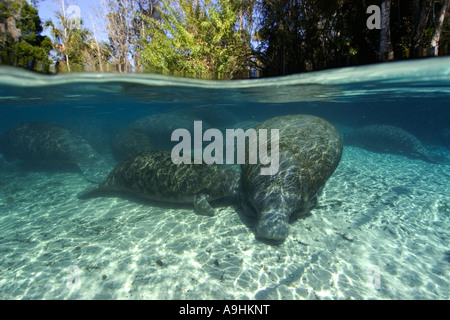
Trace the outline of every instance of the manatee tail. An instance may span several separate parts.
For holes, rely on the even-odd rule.
[[[103,195],[104,193],[104,191],[102,185],[98,185],[93,188],[86,189],[86,190],[82,192],[78,195],[78,199],[83,200],[99,197]]]
[[[434,163],[437,164],[450,164],[450,160],[443,156],[436,154],[428,154],[426,158],[428,162]]]
[[[420,153],[420,158],[424,161],[431,163],[438,164],[449,164],[450,160],[444,156],[436,152],[431,150],[428,148],[423,148]]]
[[[78,162],[78,166],[81,171],[86,179],[87,180],[94,183],[101,183],[105,180],[112,169],[112,167],[108,165],[105,161],[101,159],[97,159],[96,161],[82,162]]]

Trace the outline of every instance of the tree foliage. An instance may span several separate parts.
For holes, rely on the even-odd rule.
[[[429,50],[432,45],[432,39],[439,39],[440,48],[448,53],[449,11],[448,0],[415,0],[411,1],[391,0],[377,0],[370,3],[380,6],[388,4],[391,12],[388,17],[389,27],[381,30],[369,30],[366,26],[368,1],[355,0],[311,0],[307,1],[289,0],[282,1],[272,0],[262,0],[260,8],[262,19],[258,33],[261,43],[259,47],[260,57],[265,75],[278,75],[377,62],[387,60],[396,60],[423,57],[430,53],[435,55],[436,50]]]
[[[141,48],[141,39],[143,31],[147,24],[141,17],[150,17],[156,14],[156,9],[159,5],[159,0],[103,0],[101,4],[101,11],[106,20],[105,30],[108,35],[111,52],[110,60],[114,65],[117,72],[129,72],[133,71],[138,72],[142,71],[140,56],[138,53]]]
[[[39,0],[32,0],[33,7],[24,0],[0,0],[0,38],[1,62],[26,66],[32,69],[40,61],[48,61],[49,52],[57,52],[54,58],[60,65],[59,71],[100,71],[133,72],[149,71],[188,76],[215,78],[232,78],[248,76],[248,72],[261,71],[264,76],[282,75],[345,66],[449,54],[450,50],[450,0],[375,0],[371,2],[356,0],[102,0],[97,21],[105,21],[103,32],[107,34],[107,41],[98,42],[94,26],[94,33],[87,30],[81,20],[75,21],[66,15],[64,8],[65,0],[58,0],[63,6],[58,13],[55,22],[46,22],[45,26],[51,28],[53,44],[49,38],[41,36],[42,25],[35,8]],[[383,17],[381,30],[367,28],[367,7],[373,4],[381,7]]]
[[[84,28],[83,23],[80,17],[73,17],[67,16],[66,9],[67,5],[62,0],[62,6],[56,14],[57,24],[50,20],[45,22],[45,27],[49,27],[54,40],[53,46],[58,53],[56,57],[59,63],[65,65],[67,71],[83,71],[83,66],[84,62],[83,57],[85,57],[84,52],[89,48],[87,42],[92,36],[91,32]]]
[[[362,2],[357,0],[303,1],[285,1],[263,0],[262,5],[262,12],[263,20],[259,32],[259,36],[262,42],[260,47],[261,57],[266,75],[274,75],[303,72],[359,63],[365,63],[374,59],[377,45],[377,41],[366,27],[366,8]]]
[[[159,18],[143,17],[149,26],[144,29],[144,36],[141,40],[143,48],[140,52],[145,69],[149,71],[159,70],[163,72],[181,75],[192,75],[204,77],[231,77],[240,72],[247,71],[251,63],[252,50],[249,41],[235,28],[237,20],[237,8],[228,0],[220,0],[214,1],[206,0],[202,3],[189,0],[181,0],[174,4],[166,1],[162,1]]]
[[[40,35],[43,30],[41,21],[38,15],[38,11],[24,0],[0,0],[0,60],[2,63],[16,65],[41,71],[47,72],[50,64],[49,53],[52,47],[51,40],[47,37]]]

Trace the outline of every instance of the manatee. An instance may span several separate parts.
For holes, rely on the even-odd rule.
[[[110,141],[111,152],[116,160],[121,161],[140,152],[154,150],[155,146],[149,137],[142,131],[137,129],[129,128],[123,128],[114,133]]]
[[[0,150],[5,156],[7,160],[19,159],[25,163],[36,165],[45,165],[61,167],[75,167],[79,169],[87,180],[97,183],[103,180],[109,172],[110,168],[103,159],[86,140],[72,130],[56,124],[45,122],[26,122],[17,125],[2,135],[0,139]]]
[[[0,172],[4,174],[17,174],[17,173],[19,170],[19,168],[15,165],[14,164],[7,161],[1,153],[0,156]]]
[[[125,195],[129,194],[156,201],[170,203],[192,203],[199,214],[210,216],[214,216],[214,210],[209,203],[209,201],[228,197],[232,198],[238,195],[239,181],[239,173],[235,170],[221,166],[201,164],[176,164],[171,160],[171,151],[147,151],[142,152],[123,161],[114,168],[105,181],[94,188],[80,194],[78,199],[86,199],[95,197],[117,195]]]
[[[167,112],[169,113],[154,114],[139,119],[130,124],[129,128],[137,129],[143,132],[154,142],[157,149],[160,150],[171,150],[177,142],[171,142],[171,136],[174,130],[181,128],[186,129],[193,134],[194,122],[199,118],[181,113],[171,112]],[[204,120],[202,123],[203,130],[207,129],[210,127]]]
[[[438,163],[445,162],[445,159],[439,155],[433,153],[424,146],[416,137],[404,130],[398,127],[387,125],[372,125],[359,128],[344,136],[344,144],[366,149],[370,151],[381,153],[388,153],[402,155],[414,159],[420,159],[427,162],[434,163]]]
[[[215,128],[224,127],[228,127],[233,124],[239,122],[239,118],[233,113],[229,110],[233,105],[216,106],[208,104],[209,105],[202,105],[196,106],[186,110],[186,114],[194,118],[199,119],[207,123],[211,126]]]
[[[241,176],[242,192],[241,200],[244,208],[257,213],[259,217],[256,232],[259,237],[274,240],[283,240],[289,235],[289,221],[292,216],[306,213],[317,205],[317,197],[328,179],[333,173],[340,161],[342,153],[342,141],[338,132],[330,123],[323,119],[315,116],[299,114],[274,117],[261,123],[255,127],[256,130],[265,129],[270,133],[270,129],[279,129],[279,169],[277,173],[272,175],[260,175],[260,169],[264,165],[246,163],[241,165],[242,172]]]

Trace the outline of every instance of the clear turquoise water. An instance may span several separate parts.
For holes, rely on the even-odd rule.
[[[448,245],[449,234],[450,176],[448,163],[434,164],[389,153],[378,153],[346,145],[340,165],[328,182],[316,208],[307,216],[292,223],[290,236],[281,244],[273,244],[256,239],[254,232],[254,222],[226,204],[220,204],[219,214],[212,218],[197,216],[191,208],[160,207],[119,198],[101,198],[84,201],[77,199],[77,193],[93,185],[76,171],[24,167],[0,157],[0,299],[449,299],[450,249]],[[358,127],[374,124],[387,124],[399,127],[414,135],[432,152],[450,159],[450,57],[333,70],[276,78],[235,81],[205,81],[150,75],[77,74],[46,76],[4,67],[0,68],[0,134],[24,121],[49,121],[63,125],[79,133],[113,166],[117,161],[111,153],[110,139],[115,132],[146,116],[163,113],[169,115],[159,125],[170,128],[177,117],[195,117],[215,128],[233,128],[249,126],[274,116],[285,114],[313,114],[327,119],[344,135]]]

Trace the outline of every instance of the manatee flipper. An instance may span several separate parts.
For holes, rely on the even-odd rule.
[[[104,193],[101,187],[101,184],[100,186],[96,186],[92,188],[84,190],[84,191],[79,194],[78,194],[77,198],[81,200],[83,200],[98,197],[103,195]]]
[[[215,214],[215,210],[211,206],[207,200],[209,199],[208,195],[204,194],[198,194],[194,195],[194,206],[197,212],[202,215],[210,216],[214,216]]]

